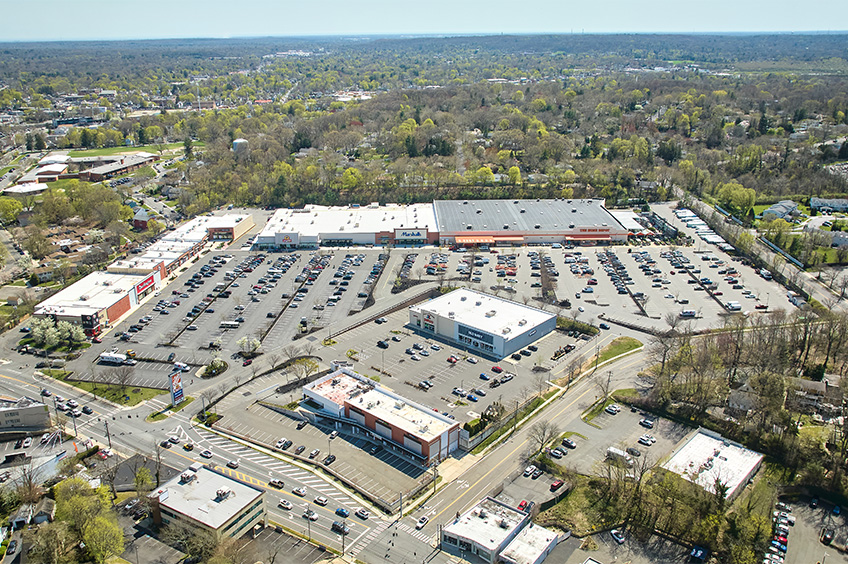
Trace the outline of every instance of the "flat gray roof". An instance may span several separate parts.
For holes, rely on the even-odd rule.
[[[522,200],[435,200],[434,205],[437,226],[440,234],[486,231],[542,232],[569,231],[571,223],[578,227],[609,227],[613,230],[627,230],[605,209],[603,200],[570,199],[526,199]]]
[[[203,466],[196,473],[189,471],[185,472],[196,475],[194,479],[185,483],[180,476],[176,476],[152,492],[151,497],[158,497],[160,506],[200,522],[216,530],[257,500],[264,492],[259,489]],[[228,488],[229,494],[223,497],[216,492]]]

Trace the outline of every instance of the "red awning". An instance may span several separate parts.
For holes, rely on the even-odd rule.
[[[457,244],[493,244],[495,240],[493,237],[479,236],[457,236],[455,239]]]

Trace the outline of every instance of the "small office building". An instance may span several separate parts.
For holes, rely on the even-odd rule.
[[[315,406],[318,413],[353,423],[371,433],[377,438],[389,441],[425,466],[444,459],[457,449],[459,440],[459,423],[438,412],[409,400],[346,367],[342,367],[302,388],[307,406]]]
[[[456,290],[409,308],[409,325],[419,332],[451,342],[464,349],[495,358],[507,357],[556,329],[556,316],[537,308],[463,288]]]
[[[233,478],[197,463],[184,472],[165,483],[148,495],[151,504],[153,521],[158,527],[177,522],[212,533],[218,541],[224,538],[239,538],[250,531],[258,524],[266,524],[264,490]]]
[[[23,397],[16,400],[0,399],[0,431],[27,430],[38,430],[50,427],[50,419],[48,406],[41,402],[27,397]]]
[[[472,556],[487,564],[496,564],[501,553],[519,533],[530,520],[530,515],[490,497],[486,497],[462,515],[443,527],[440,541],[441,549],[451,554],[457,555],[472,562],[477,562]]]

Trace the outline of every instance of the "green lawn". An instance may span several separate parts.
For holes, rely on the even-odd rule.
[[[10,166],[6,166],[8,167],[0,168],[0,176],[1,176],[14,169],[16,167]]]
[[[119,385],[77,381],[68,379],[72,372],[57,370],[43,370],[45,374],[74,386],[86,392],[91,393],[99,397],[121,405],[130,406],[134,406],[164,393],[165,390],[149,388],[139,388],[127,387],[122,389]],[[130,399],[125,399],[126,395]]]
[[[634,338],[624,336],[622,337],[618,337],[600,351],[598,362],[599,364],[605,361],[638,348],[644,344]]]
[[[7,285],[21,287],[26,287],[28,283],[24,280],[20,280],[20,279],[14,281]]]
[[[95,149],[85,150],[73,150],[68,153],[72,157],[108,156],[126,153],[133,153],[141,151],[158,154],[159,145],[145,145],[130,147],[125,146]],[[171,150],[183,147],[183,143],[162,144],[166,150]]]
[[[596,427],[599,427],[591,422],[598,415],[609,405],[616,403],[616,399],[609,397],[608,399],[602,402],[597,403],[586,412],[583,417],[583,420],[587,423]]]
[[[146,419],[149,423],[166,419],[170,413],[176,413],[185,408],[196,399],[190,396],[186,396],[184,401],[179,404],[174,408],[172,404],[162,410],[151,413]]]

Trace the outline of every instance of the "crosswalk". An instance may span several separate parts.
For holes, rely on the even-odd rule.
[[[203,441],[211,445],[213,452],[225,451],[227,456],[240,461],[247,460],[259,465],[268,470],[268,480],[262,481],[230,468],[219,469],[238,479],[259,485],[264,485],[272,479],[292,480],[315,491],[341,505],[349,507],[358,507],[358,503],[329,483],[312,473],[238,443],[202,429],[195,429]]]
[[[368,534],[358,540],[350,549],[348,553],[351,557],[355,557],[375,538],[382,534],[385,529],[389,527],[391,523],[388,521],[382,521],[370,530]]]
[[[402,523],[398,523],[398,529],[403,531],[409,535],[414,537],[421,541],[430,544],[433,538],[420,530],[417,530],[413,527],[401,522]]]

